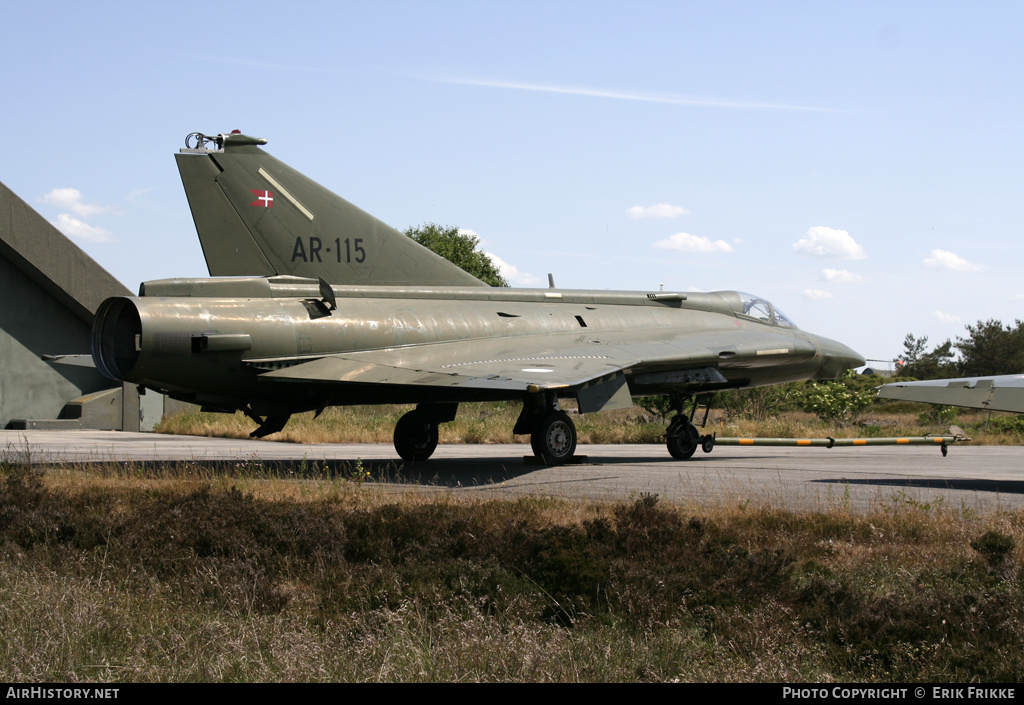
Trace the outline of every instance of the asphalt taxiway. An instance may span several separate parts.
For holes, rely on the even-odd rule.
[[[0,458],[41,464],[71,464],[86,471],[92,463],[128,463],[155,473],[173,466],[178,474],[193,466],[268,468],[277,476],[303,477],[304,473],[349,473],[358,462],[383,482],[366,483],[385,491],[463,492],[496,495],[540,494],[571,498],[626,499],[650,492],[677,503],[819,510],[839,507],[862,513],[874,509],[943,506],[959,511],[988,512],[1024,508],[1024,447],[956,445],[943,457],[936,446],[895,446],[839,448],[716,447],[710,455],[699,452],[689,461],[674,461],[662,445],[580,445],[577,452],[584,462],[549,468],[533,464],[529,445],[441,445],[427,463],[403,464],[390,444],[310,444],[107,431],[0,431]]]

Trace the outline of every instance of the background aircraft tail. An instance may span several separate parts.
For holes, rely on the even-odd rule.
[[[175,156],[211,276],[252,276],[291,275],[313,278],[321,277],[333,284],[468,286],[487,286],[484,283],[260,149],[266,140],[235,133],[209,137],[195,132],[186,139],[186,147]]]

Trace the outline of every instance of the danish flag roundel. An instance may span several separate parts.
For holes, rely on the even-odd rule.
[[[264,207],[269,208],[273,206],[273,191],[250,189],[251,192],[256,195],[257,199],[252,202],[248,205],[253,206]]]

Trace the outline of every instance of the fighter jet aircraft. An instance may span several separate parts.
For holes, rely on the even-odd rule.
[[[439,424],[453,420],[460,401],[521,400],[524,406],[512,432],[530,436],[534,454],[551,464],[569,462],[577,448],[574,422],[560,407],[560,399],[576,399],[580,414],[631,406],[633,395],[667,395],[677,413],[666,431],[667,447],[673,458],[688,459],[704,440],[683,406],[695,394],[808,379],[832,379],[864,362],[862,356],[840,343],[802,331],[767,300],[735,291],[697,293],[491,288],[261,150],[266,141],[237,133],[208,136],[193,132],[176,158],[212,278],[143,282],[138,297],[112,297],[99,306],[92,335],[92,355],[98,369],[111,378],[135,383],[216,412],[242,411],[259,425],[252,435],[260,437],[280,431],[291,414],[336,405],[395,403],[417,405],[396,424],[394,447],[405,461],[424,461],[436,450]]]

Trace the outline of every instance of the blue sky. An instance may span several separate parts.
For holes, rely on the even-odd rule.
[[[514,283],[544,285],[549,271],[562,288],[701,290],[741,289],[770,299],[802,328],[843,341],[871,359],[898,355],[905,334],[927,335],[932,345],[965,333],[965,325],[992,318],[1012,324],[1024,304],[1021,227],[1024,216],[1024,49],[1024,2],[586,2],[404,1],[267,3],[7,2],[0,27],[4,143],[0,179],[132,289],[145,279],[207,274],[172,155],[189,132],[241,131],[268,139],[266,150],[397,228],[433,221],[477,232],[487,250],[515,268]]]

